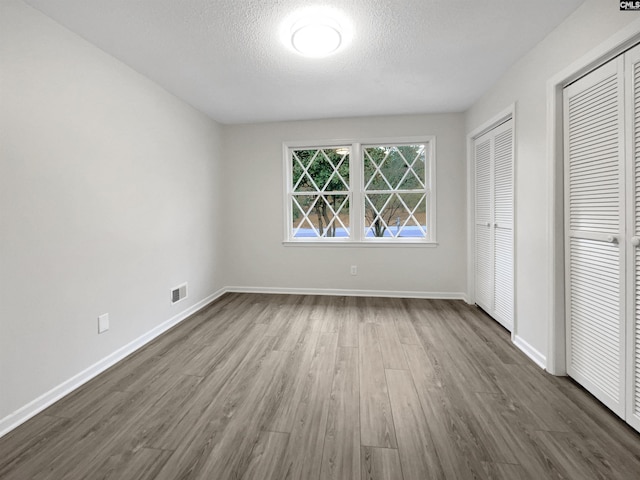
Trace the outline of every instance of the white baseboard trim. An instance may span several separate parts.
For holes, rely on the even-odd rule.
[[[6,417],[0,420],[0,438],[31,418],[63,397],[95,377],[121,360],[145,345],[160,335],[184,320],[194,313],[203,308],[224,294],[227,290],[223,288],[205,298],[122,347],[96,363],[22,407]]]
[[[543,369],[546,369],[546,356],[538,351],[521,337],[516,335],[513,339],[513,343],[535,363]]]
[[[303,295],[320,295],[343,296],[385,297],[398,298],[442,299],[454,299],[467,301],[467,297],[465,293],[459,292],[430,292],[408,291],[368,290],[342,289],[293,288],[285,287],[249,287],[231,286],[225,288],[225,292],[242,293],[286,294]]]

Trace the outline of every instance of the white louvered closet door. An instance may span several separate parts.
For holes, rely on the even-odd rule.
[[[513,327],[514,301],[513,218],[514,214],[513,201],[513,120],[510,119],[474,140],[475,194],[475,272],[476,303],[511,332]]]
[[[513,177],[513,119],[493,129],[494,137],[494,195],[493,212],[494,248],[494,317],[506,328],[511,332],[513,328],[514,302],[514,287],[513,216],[514,212]]]
[[[625,167],[624,162],[623,61],[622,56],[604,65],[566,88],[564,92],[565,182],[565,221],[567,320],[567,372],[617,414],[624,417],[625,413],[625,318],[625,306],[624,191]]]
[[[486,311],[490,313],[493,309],[493,297],[494,287],[493,274],[494,270],[493,259],[494,243],[492,225],[493,220],[492,213],[493,196],[492,181],[493,135],[489,132],[476,140],[474,145],[475,165],[475,276],[476,303]]]
[[[628,389],[627,398],[626,421],[640,432],[640,48],[636,47],[625,54],[625,68],[626,100],[625,105],[630,105],[626,112],[627,138],[627,147],[626,156],[628,160],[627,179],[627,216],[628,257],[627,279],[629,287],[628,293],[627,326],[626,332],[627,338],[626,372]]]

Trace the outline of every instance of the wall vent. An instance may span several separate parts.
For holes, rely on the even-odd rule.
[[[179,286],[172,289],[171,292],[171,303],[174,304],[182,300],[187,297],[187,285],[186,283],[184,284]]]

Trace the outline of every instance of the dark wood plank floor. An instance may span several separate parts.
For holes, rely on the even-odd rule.
[[[0,479],[214,479],[309,480],[390,479],[397,480],[452,479],[618,479],[640,479],[640,436],[569,379],[553,377],[539,369],[511,344],[508,333],[481,311],[460,301],[240,294],[227,295],[2,438],[0,442]]]

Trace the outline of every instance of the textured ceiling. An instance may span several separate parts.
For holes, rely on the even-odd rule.
[[[297,55],[281,42],[282,23],[301,8],[311,5],[309,1],[297,0],[24,0],[33,6],[221,123],[239,123],[355,116],[465,111],[518,59],[528,51],[580,5],[584,0],[328,0],[322,4],[344,15],[341,22],[352,30],[346,46],[336,54],[322,59],[309,59]]]

